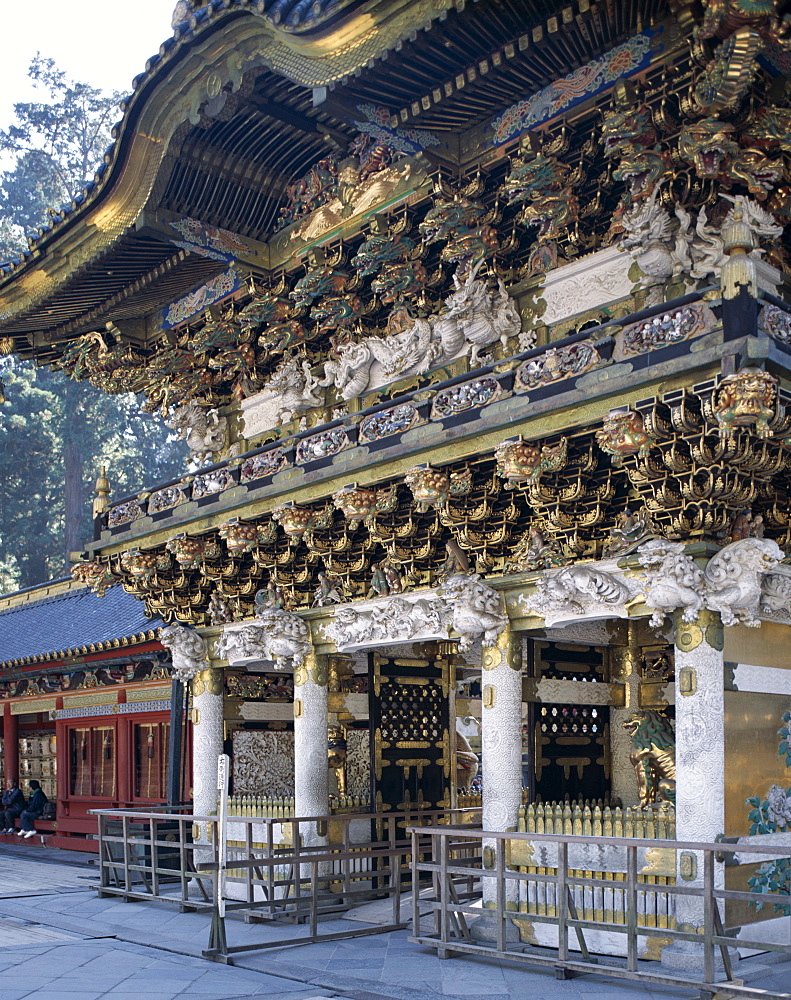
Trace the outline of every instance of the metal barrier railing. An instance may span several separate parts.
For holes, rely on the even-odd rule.
[[[218,843],[219,817],[200,816],[178,810],[96,810],[99,826],[100,896],[119,896],[128,901],[155,900],[179,905],[182,910],[211,911],[213,918],[207,957],[227,962],[232,953],[293,944],[293,936],[239,947],[228,945],[223,911],[242,916],[247,922],[282,920],[309,924],[309,935],[299,937],[302,942],[346,938],[378,933],[407,926],[401,915],[401,894],[412,879],[408,861],[414,844],[406,829],[417,821],[428,826],[449,822],[462,811],[413,809],[399,812],[331,815],[299,818],[227,816],[227,844]],[[376,898],[392,900],[391,922],[385,925],[353,926],[342,932],[320,932],[320,918]],[[209,841],[193,841],[193,828],[209,831]],[[419,850],[430,850],[429,840],[420,840]]]
[[[463,827],[413,827],[412,871],[413,885],[412,942],[435,948],[443,958],[455,953],[501,958],[553,968],[560,977],[583,973],[686,988],[707,996],[727,990],[728,995],[776,1000],[791,1000],[791,993],[771,992],[734,983],[729,948],[781,952],[791,957],[788,945],[733,936],[744,925],[724,926],[721,911],[726,900],[789,906],[789,894],[754,893],[722,888],[723,877],[716,870],[730,854],[741,863],[791,857],[791,847],[766,844],[690,843],[666,839],[661,847],[701,863],[703,879],[673,884],[666,879],[651,881],[639,871],[639,854],[657,847],[656,839],[529,833],[493,833]],[[700,947],[702,979],[659,973],[640,965],[639,942],[659,938],[661,943],[691,942]],[[666,894],[688,914],[692,905],[699,915],[698,930],[683,921],[667,920],[667,927],[640,925],[639,895]],[[615,877],[624,897],[623,923],[601,914],[582,917],[580,903],[597,891],[613,889]],[[594,931],[624,936],[626,964],[598,953],[596,960],[590,958],[588,940]],[[530,942],[535,924],[552,926],[556,940],[549,952]],[[508,859],[536,850],[545,867],[513,867]],[[610,858],[608,875],[589,870],[593,865],[579,862],[593,853]],[[427,876],[434,878],[434,895],[418,899],[417,889]],[[418,903],[429,904],[434,928],[426,931]],[[715,982],[717,951],[728,982]],[[476,885],[459,894],[458,881],[475,877]],[[530,901],[546,897],[551,892],[553,907],[530,905]],[[570,957],[569,932],[574,934],[580,958]],[[485,921],[481,933],[476,933],[471,918]],[[428,838],[432,846],[427,852],[423,846]]]

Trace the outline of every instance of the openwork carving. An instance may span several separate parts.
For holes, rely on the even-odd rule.
[[[168,426],[177,432],[179,437],[185,440],[194,460],[200,464],[215,461],[227,444],[227,419],[219,415],[216,410],[208,410],[193,400],[175,408],[167,421]]]
[[[427,592],[415,597],[389,597],[356,605],[343,605],[336,608],[333,620],[325,628],[325,633],[336,645],[338,650],[434,638],[447,638],[450,616],[447,608],[435,593]]]
[[[758,616],[760,608],[762,580],[785,556],[775,541],[761,538],[747,538],[730,544],[708,562],[704,572],[707,589],[706,596],[706,607],[721,614],[724,625],[740,624],[757,627],[760,623]]]
[[[662,625],[666,615],[680,609],[683,621],[693,622],[704,605],[704,580],[702,572],[690,556],[685,554],[683,543],[657,539],[645,543],[639,550],[639,561],[646,569],[645,605],[654,612],[649,623],[657,628]]]
[[[288,667],[297,669],[312,648],[308,626],[301,619],[282,608],[272,607],[259,607],[259,614],[255,620],[242,626],[227,626],[215,646],[216,655],[225,659],[231,664],[253,660],[271,661],[279,671]]]
[[[775,416],[777,379],[769,373],[758,369],[747,368],[727,376],[720,382],[712,408],[714,416],[719,426],[721,436],[731,439],[737,427],[753,426],[758,438],[768,438],[771,434],[770,422]]]

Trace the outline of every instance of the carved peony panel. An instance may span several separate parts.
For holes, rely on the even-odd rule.
[[[367,800],[370,795],[370,773],[369,734],[367,730],[348,730],[347,735],[347,793]]]
[[[293,732],[251,731],[233,731],[232,746],[232,769],[234,793],[282,796],[294,796],[294,736]]]

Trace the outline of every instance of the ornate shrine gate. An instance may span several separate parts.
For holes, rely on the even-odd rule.
[[[449,702],[451,663],[445,658],[386,657],[373,651],[369,656],[371,740],[371,800],[376,812],[408,809],[416,805],[426,809],[450,808],[454,760],[451,740]]]

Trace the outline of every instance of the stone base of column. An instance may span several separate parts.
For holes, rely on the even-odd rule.
[[[471,939],[483,943],[496,943],[498,931],[498,920],[494,913],[484,908],[479,916],[469,922]],[[521,939],[518,928],[512,920],[506,920],[505,925],[505,940],[507,944],[519,943]]]
[[[703,945],[693,941],[676,941],[662,949],[660,965],[675,972],[682,971],[693,973],[697,977],[702,977],[704,966],[704,956]],[[722,979],[726,973],[719,948],[715,950],[714,960],[715,978]],[[735,965],[739,961],[738,948],[729,949],[731,963]]]

